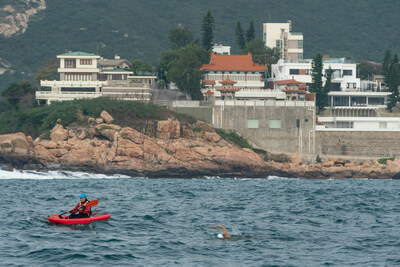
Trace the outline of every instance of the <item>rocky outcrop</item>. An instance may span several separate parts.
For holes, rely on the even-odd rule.
[[[5,4],[0,4],[0,35],[7,37],[11,37],[17,34],[24,33],[28,26],[30,19],[40,11],[46,9],[46,5],[45,0],[15,0],[11,2],[7,0]]]
[[[7,164],[21,168],[56,168],[72,170],[80,170],[107,173],[121,173],[136,176],[161,177],[185,177],[204,176],[208,175],[226,177],[267,177],[271,175],[290,177],[317,178],[400,178],[400,160],[389,161],[385,164],[380,164],[376,161],[360,163],[349,162],[340,159],[311,164],[304,164],[300,156],[296,153],[292,154],[289,161],[282,163],[271,161],[266,161],[251,149],[242,149],[225,141],[217,134],[212,126],[203,122],[198,122],[194,124],[182,124],[178,121],[173,119],[151,122],[141,131],[128,127],[121,128],[117,125],[106,123],[98,124],[91,118],[89,125],[83,126],[77,125],[65,127],[56,124],[51,133],[51,140],[33,139],[21,133],[0,135],[0,159]]]

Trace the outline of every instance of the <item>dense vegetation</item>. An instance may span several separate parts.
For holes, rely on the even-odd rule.
[[[85,123],[87,117],[98,117],[103,110],[107,110],[115,119],[115,123],[123,126],[127,126],[142,130],[149,120],[164,120],[173,117],[183,122],[194,123],[194,119],[188,116],[176,113],[166,108],[149,103],[126,101],[119,101],[106,98],[98,98],[91,100],[79,100],[60,102],[55,102],[50,106],[37,107],[23,110],[11,109],[0,114],[0,134],[19,132],[23,132],[34,137],[49,133],[59,119],[61,124],[65,126],[75,122]]]
[[[258,0],[243,1],[237,0],[228,1],[194,0],[181,1],[177,0],[163,1],[150,0],[146,1],[132,0],[90,0],[80,1],[46,0],[47,9],[33,17],[25,34],[8,39],[0,37],[0,57],[10,61],[17,73],[0,75],[0,91],[5,89],[13,81],[24,79],[32,80],[34,72],[58,54],[70,50],[78,50],[98,53],[105,57],[112,57],[117,53],[130,60],[139,58],[156,66],[161,52],[168,48],[168,30],[181,24],[187,26],[195,33],[194,38],[200,39],[202,20],[207,11],[211,9],[215,22],[214,41],[233,46],[234,53],[239,53],[240,49],[236,44],[235,32],[238,20],[242,22],[246,32],[250,17],[254,19],[255,34],[256,38],[262,38],[262,23],[267,21],[276,22],[284,22],[289,19],[293,21],[293,31],[304,33],[305,58],[313,58],[318,52],[335,56],[348,56],[358,60],[371,60],[380,61],[385,50],[389,48],[395,53],[400,52],[400,44],[398,32],[400,32],[399,13],[400,2],[396,1],[371,0],[367,1],[349,1],[343,0],[331,1],[309,0],[290,1]]]

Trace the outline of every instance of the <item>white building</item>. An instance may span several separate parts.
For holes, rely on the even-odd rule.
[[[63,101],[76,99],[101,97],[102,96],[125,100],[131,100],[150,101],[151,97],[151,90],[155,85],[156,76],[132,76],[133,72],[126,70],[130,65],[129,61],[125,60],[121,60],[118,56],[113,60],[106,60],[97,55],[83,52],[71,52],[56,56],[60,61],[60,65],[58,72],[60,77],[60,81],[53,81],[41,80],[41,86],[49,88],[51,90],[36,91],[36,98],[39,104],[50,104],[54,101]]]
[[[333,69],[331,92],[328,93],[329,97],[329,101],[331,108],[360,107],[367,107],[380,108],[385,107],[387,96],[391,93],[385,92],[375,92],[368,88],[377,88],[375,87],[362,87],[360,78],[357,78],[357,64],[343,58],[325,58],[323,61],[323,74],[329,68]],[[271,78],[268,80],[267,87],[273,88],[273,84],[277,81],[295,79],[295,80],[306,84],[308,88],[312,83],[312,77],[311,73],[312,67],[312,59],[298,60],[285,60],[281,59],[276,64],[272,64],[271,69]],[[327,80],[323,77],[323,84]]]
[[[213,52],[217,54],[225,55],[229,55],[231,54],[230,49],[231,51],[231,46],[224,46],[221,44],[215,44],[212,49]]]
[[[316,131],[400,131],[400,117],[319,117],[318,120],[320,124],[316,126]]]
[[[292,32],[292,24],[290,20],[286,23],[263,23],[263,39],[266,46],[270,48],[277,48],[280,52],[281,58],[284,59],[294,60],[295,59],[303,59],[303,33],[298,33]]]

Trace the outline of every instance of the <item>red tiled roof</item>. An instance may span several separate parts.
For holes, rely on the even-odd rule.
[[[219,91],[223,91],[236,92],[241,90],[239,88],[235,88],[231,87],[232,88],[218,88],[215,90]]]
[[[210,90],[206,90],[208,91],[204,92],[205,95],[213,95],[214,93]]]
[[[200,70],[226,71],[264,71],[268,70],[268,67],[259,64],[255,64],[252,59],[251,52],[246,55],[217,55],[212,52],[209,64],[206,64],[201,67]]]
[[[291,80],[283,80],[275,81],[275,83],[279,85],[292,84],[299,85],[304,84],[304,83],[296,81],[293,76]]]
[[[229,78],[229,76],[224,80],[219,82],[222,84],[236,84],[237,82],[238,81],[234,81]]]
[[[202,80],[202,83],[205,85],[215,85],[216,84],[215,80]]]

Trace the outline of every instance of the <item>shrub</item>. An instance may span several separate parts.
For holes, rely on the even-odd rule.
[[[392,161],[394,161],[395,158],[393,157],[389,158],[384,158],[378,159],[378,162],[381,164],[387,164],[388,159],[389,160]]]

